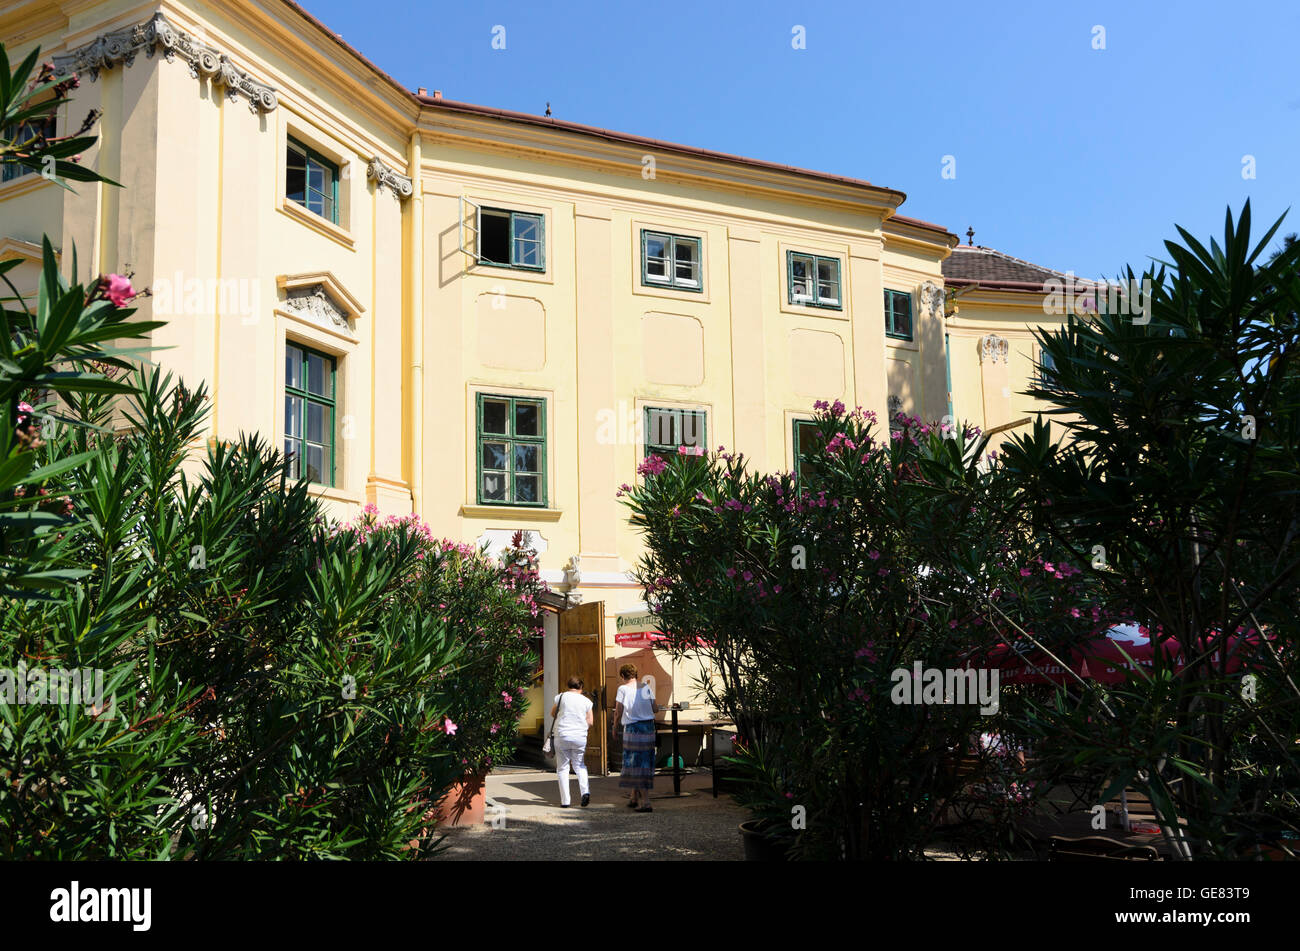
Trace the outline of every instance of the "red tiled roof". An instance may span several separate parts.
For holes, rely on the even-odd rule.
[[[899,204],[907,197],[902,191],[872,184],[865,180],[816,171],[665,141],[544,116],[449,100],[438,97],[416,95],[416,99],[424,106],[503,119],[533,125],[552,127],[561,130],[654,149],[777,171],[875,190],[898,197]]]
[[[1093,282],[1034,264],[993,249],[981,246],[960,245],[941,263],[945,284],[957,286],[976,284],[986,288],[999,290],[1044,292],[1044,284],[1049,281],[1055,281],[1063,285],[1069,283],[1089,285]]]

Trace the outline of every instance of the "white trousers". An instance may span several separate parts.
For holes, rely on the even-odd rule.
[[[578,778],[580,795],[589,795],[589,781],[585,758],[586,740],[573,740],[556,736],[554,739],[557,763],[556,769],[560,792],[561,805],[570,805],[569,767],[571,763]]]

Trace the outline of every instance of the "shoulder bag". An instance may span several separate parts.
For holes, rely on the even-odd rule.
[[[561,693],[557,702],[557,706],[556,715],[553,719],[551,729],[542,747],[543,752],[546,756],[550,757],[554,756],[553,738],[556,725],[560,716],[562,715],[564,693]]]

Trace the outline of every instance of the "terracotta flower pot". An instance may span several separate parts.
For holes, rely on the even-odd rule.
[[[438,826],[470,825],[483,823],[486,796],[485,783],[486,773],[482,773],[465,777],[461,782],[454,784],[433,808],[433,816]]]

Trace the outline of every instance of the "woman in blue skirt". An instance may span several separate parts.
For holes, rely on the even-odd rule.
[[[650,685],[637,685],[637,667],[631,663],[620,666],[619,673],[623,681],[617,692],[615,720],[621,722],[623,731],[623,754],[619,786],[632,789],[632,800],[628,805],[640,812],[652,812],[648,794],[653,787],[655,746],[655,715],[657,708]]]

